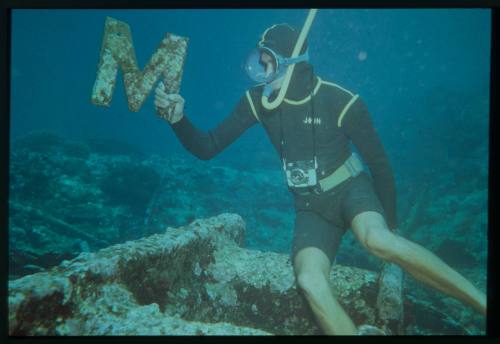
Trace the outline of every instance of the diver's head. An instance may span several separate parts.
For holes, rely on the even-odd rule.
[[[275,73],[277,67],[276,64],[275,60],[272,55],[269,52],[263,51],[260,54],[260,64],[263,65],[264,71],[264,78],[268,78],[274,73]]]
[[[285,73],[281,73],[279,76],[276,72],[277,68],[276,60],[270,53],[263,51],[260,56],[260,61],[264,68],[264,76],[268,81],[269,86],[272,91],[280,89],[285,77]]]
[[[283,24],[276,24],[272,26],[265,30],[260,39],[257,45],[266,47],[270,49],[275,53],[281,56],[286,58],[291,57],[293,51],[300,34],[300,32],[290,25],[285,23]],[[308,47],[306,38],[303,44],[300,54],[304,54]]]
[[[288,65],[308,61],[307,42],[305,41],[303,45],[299,56],[295,58],[291,58],[292,53],[299,36],[299,32],[288,24],[278,24],[272,26],[264,31],[256,47],[248,57],[245,68],[250,78],[255,81],[261,83],[272,84],[273,89],[279,88],[286,72]]]

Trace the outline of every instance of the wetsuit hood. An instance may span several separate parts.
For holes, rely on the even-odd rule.
[[[291,57],[294,48],[300,34],[298,30],[287,24],[277,24],[266,29],[259,40],[258,45],[264,46],[270,49],[284,57]],[[287,99],[298,100],[303,99],[309,95],[314,87],[315,83],[315,79],[312,65],[307,62],[300,62],[295,65],[291,80],[285,96]],[[308,47],[307,38],[303,44],[300,54],[304,54],[307,50]]]
[[[277,24],[272,26],[265,30],[260,39],[257,46],[264,46],[270,49],[284,57],[291,57],[294,48],[299,36],[300,32],[291,26],[287,24]],[[305,40],[302,47],[300,54],[305,53],[308,47],[307,40]]]

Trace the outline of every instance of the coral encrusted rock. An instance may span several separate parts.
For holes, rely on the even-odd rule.
[[[321,333],[304,298],[298,290],[288,255],[242,248],[245,224],[239,215],[223,214],[216,217],[194,221],[186,227],[169,228],[163,233],[116,245],[92,253],[86,252],[47,271],[26,276],[9,282],[9,335],[155,335],[182,334],[190,335],[219,334],[261,335],[266,334],[317,334]],[[331,275],[332,284],[341,303],[357,324],[377,322],[376,308],[377,274],[362,269],[335,266]]]

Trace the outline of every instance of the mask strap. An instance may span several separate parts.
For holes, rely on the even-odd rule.
[[[280,64],[287,65],[295,64],[300,62],[309,61],[309,50],[307,49],[305,53],[299,56],[295,57],[286,58],[280,57],[280,61],[279,59]]]
[[[309,57],[308,48],[305,53],[297,57],[285,58],[273,52],[275,57],[277,60],[278,64],[278,68],[275,72],[275,76],[269,82],[269,83],[283,76],[287,72],[286,68],[282,68],[284,67],[301,62],[305,61],[309,61]],[[264,94],[263,95],[267,97],[273,92],[270,91],[266,92],[266,90],[264,90]]]

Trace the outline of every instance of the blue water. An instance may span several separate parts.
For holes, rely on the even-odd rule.
[[[398,187],[398,208],[401,214],[411,214],[410,209],[418,198],[424,206],[418,219],[409,224],[400,219],[408,236],[443,256],[455,267],[465,267],[464,272],[485,290],[486,258],[488,134],[491,22],[491,11],[486,9],[350,10],[320,9],[308,37],[310,58],[317,74],[360,95],[367,105],[391,163]],[[152,93],[138,112],[129,112],[120,71],[110,108],[94,106],[90,100],[97,69],[106,16],[125,22],[130,26],[139,67],[144,67],[166,33],[172,33],[190,38],[180,93],[186,100],[185,112],[196,126],[205,131],[213,128],[229,115],[240,98],[252,84],[245,74],[243,63],[265,29],[273,24],[286,22],[300,28],[307,15],[307,10],[14,10],[12,17],[11,80],[11,142],[35,131],[44,130],[76,142],[88,139],[118,139],[142,150],[149,156],[152,152],[165,157],[175,156],[193,159],[179,142],[168,124],[155,113]],[[262,185],[271,185],[275,180],[267,178],[266,170],[276,177],[280,162],[262,127],[256,124],[212,161],[199,165],[192,171],[181,166],[199,185],[204,198],[195,198],[166,225],[181,225],[197,216],[215,215],[224,211],[241,213],[250,228],[248,247],[286,252],[290,244],[293,224],[293,208],[284,183],[272,190],[248,190],[257,178]],[[352,247],[354,240],[351,233],[336,259],[340,264],[357,262],[358,266],[375,269],[377,264]],[[42,238],[43,226],[32,233],[29,222],[20,215],[10,232],[19,241],[27,240],[24,231],[36,238]],[[172,181],[172,209],[177,203],[187,202],[191,180]],[[83,217],[94,212],[83,205],[77,214],[54,207],[52,215]],[[67,170],[61,184],[78,191],[79,184]],[[18,174],[32,177],[31,183],[38,187],[36,167]],[[140,221],[119,233],[124,237],[142,226],[142,217]],[[92,242],[74,242],[80,250],[92,250]],[[35,154],[35,166],[53,166]],[[256,179],[240,180],[246,171],[255,171]],[[43,205],[46,195],[34,194],[32,201]],[[239,173],[219,169],[221,165],[235,168]],[[215,191],[211,180],[218,180],[222,188]],[[199,172],[206,169],[219,175],[213,177]],[[210,195],[225,193],[226,197],[211,199]],[[135,193],[141,194],[143,186],[138,185]],[[76,162],[73,171],[83,171]],[[137,175],[152,173],[138,169]],[[22,167],[23,159],[18,159],[15,164]],[[12,192],[10,198],[24,198]],[[40,152],[39,147],[30,147],[32,151]],[[115,185],[121,193],[124,185]],[[420,199],[421,190],[428,190]],[[155,213],[148,220],[161,216]],[[450,247],[456,248],[447,256]],[[43,138],[37,142],[51,141]]]
[[[183,150],[168,125],[154,115],[153,97],[149,96],[139,113],[129,112],[121,79],[117,83],[110,109],[90,104],[90,95],[97,67],[105,17],[109,16],[130,24],[139,66],[145,65],[165,33],[170,32],[190,38],[181,91],[186,100],[186,112],[196,125],[205,130],[213,127],[229,114],[240,97],[251,84],[243,70],[243,61],[264,29],[275,23],[287,22],[301,28],[307,14],[307,10],[14,10],[12,20],[12,58],[11,139],[42,127],[73,139],[95,137],[124,139],[147,150],[165,154]],[[413,119],[418,122],[431,123],[437,120],[422,103],[425,98],[436,92],[436,86],[472,97],[482,95],[488,99],[490,51],[490,11],[481,9],[425,10],[335,10],[321,9],[318,14],[309,35],[311,60],[318,74],[361,95],[366,101],[391,158],[403,158],[397,147],[411,147],[421,141],[408,142],[407,132],[419,130],[407,123]],[[272,151],[261,127],[255,126],[218,159],[227,159],[246,151],[253,151],[256,143],[261,151]],[[446,104],[446,92],[441,99]]]

